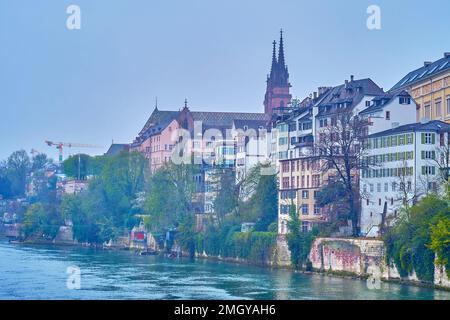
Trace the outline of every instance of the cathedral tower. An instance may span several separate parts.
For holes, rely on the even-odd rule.
[[[280,34],[280,39],[278,51],[278,59],[276,55],[276,41],[273,42],[272,64],[270,73],[267,78],[267,84],[264,102],[265,112],[271,116],[274,114],[279,114],[287,111],[291,102],[292,97],[289,91],[291,86],[289,82],[289,76],[288,69],[285,62],[283,36],[283,32],[281,29]]]

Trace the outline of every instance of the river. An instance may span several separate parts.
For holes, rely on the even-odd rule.
[[[127,251],[106,251],[75,247],[34,246],[11,244],[0,240],[0,299],[390,299],[450,299],[450,292],[390,283],[382,283],[380,289],[369,289],[365,281],[317,275],[301,274],[286,270],[274,270],[258,267],[214,262],[202,260],[192,261],[188,259],[175,260],[154,256],[139,256]],[[81,272],[79,289],[67,289],[67,268],[77,266]]]

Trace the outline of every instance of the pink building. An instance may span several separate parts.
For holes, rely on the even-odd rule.
[[[139,134],[139,135],[131,145],[131,151],[137,151],[145,155],[145,156],[149,161],[149,167],[152,173],[165,164],[170,161],[175,144],[178,138],[177,129],[178,131],[179,125],[177,119],[178,112],[170,111],[161,111],[156,107],[146,124]]]

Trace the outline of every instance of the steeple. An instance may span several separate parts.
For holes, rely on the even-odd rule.
[[[277,68],[278,62],[277,64],[276,51],[276,42],[274,39],[273,44],[272,62],[270,76],[272,77]]]
[[[266,114],[270,115],[283,113],[287,111],[291,102],[292,97],[289,91],[290,91],[289,75],[285,61],[284,47],[283,30],[280,30],[280,39],[278,51],[278,60],[276,54],[276,41],[273,41],[272,62],[270,73],[267,79],[267,87],[264,101],[265,111]]]
[[[280,68],[280,70],[284,70],[285,68],[285,63],[284,50],[283,35],[283,31],[281,28],[280,33],[280,40],[279,47],[278,60],[278,64]]]

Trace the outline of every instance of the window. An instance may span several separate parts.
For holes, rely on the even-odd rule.
[[[365,103],[366,107],[369,107],[371,103],[370,101],[366,101]]]
[[[327,120],[328,120],[326,117],[325,119],[321,119],[319,122],[319,127],[326,127],[327,125]]]
[[[431,119],[431,108],[430,104],[426,104],[428,105],[425,105],[424,113],[424,117],[428,119]]]
[[[435,167],[433,166],[422,166],[422,175],[435,175]]]
[[[441,100],[439,100],[435,102],[435,111],[436,117],[441,117],[442,113],[441,106]]]
[[[314,215],[320,215],[320,206],[316,204],[314,204]]]
[[[446,108],[447,114],[450,114],[450,96],[447,96],[446,101]]]
[[[303,190],[302,193],[302,199],[308,199],[309,197],[309,191],[307,190]]]
[[[374,192],[374,185],[372,184],[369,185],[370,192]]]
[[[386,111],[386,120],[390,120],[390,111]]]
[[[400,97],[399,99],[399,103],[402,104],[409,104],[411,103],[411,99],[408,97]]]
[[[302,215],[308,215],[309,208],[308,204],[302,204],[301,209]]]
[[[377,192],[381,192],[381,183],[377,183]]]
[[[309,223],[306,221],[302,221],[302,232],[308,232],[309,228]]]
[[[433,161],[436,157],[436,155],[435,151],[421,151],[422,160],[423,159],[433,159]]]
[[[433,133],[423,133],[421,134],[422,140],[422,144],[434,144],[435,142],[435,134]]]
[[[385,183],[384,186],[384,192],[388,192],[388,183]]]

